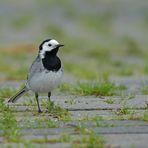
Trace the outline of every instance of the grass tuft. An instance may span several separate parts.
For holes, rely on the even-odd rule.
[[[100,148],[104,148],[105,147],[104,142],[105,142],[103,138],[104,137],[102,137],[98,134],[97,134],[92,130],[88,128],[81,124],[78,124],[77,128],[76,126],[76,131],[79,132],[79,133],[81,136],[82,137],[72,142],[72,146],[73,148],[76,147],[87,147],[92,148],[96,147],[96,146]]]
[[[67,133],[62,133],[59,138],[59,142],[69,142],[73,139],[71,139],[71,135]]]
[[[147,95],[148,93],[148,86],[143,86],[141,89],[141,93]]]
[[[17,89],[11,88],[1,88],[0,91],[0,97],[2,98],[6,98],[10,97],[16,93],[17,91]]]
[[[109,104],[114,104],[114,100],[110,99],[106,99],[108,100],[103,101]]]
[[[0,117],[1,125],[1,129],[3,130],[3,134],[5,138],[9,141],[11,141],[15,142],[19,140],[19,130],[20,130],[17,124],[17,122],[14,115],[12,113],[12,108],[8,107],[10,106],[5,105],[4,101],[1,98],[0,100],[0,111],[2,112],[2,116]]]
[[[67,120],[66,121],[69,120],[70,120],[70,114],[67,109],[61,108],[61,107],[56,105],[52,102],[48,102],[50,103],[46,103],[45,105],[49,113],[53,115],[52,116],[57,118],[61,120],[65,120],[63,121]]]
[[[110,96],[117,95],[117,90],[121,89],[116,85],[114,83],[106,82],[100,83],[94,82],[96,83],[78,83],[74,88],[74,92],[77,94],[84,95],[84,96],[88,95],[103,96]]]
[[[67,63],[67,61],[64,65],[66,72],[73,74],[73,75],[83,79],[93,80],[97,79],[97,76],[99,74],[90,67],[92,66],[88,67],[89,66],[84,66],[81,64]]]
[[[143,120],[148,122],[148,111],[146,111],[143,116]]]
[[[64,83],[59,86],[60,91],[67,92],[69,92],[76,95],[81,95],[86,96],[90,95],[101,96],[108,96],[119,95],[123,90],[127,89],[127,87],[123,85],[116,85],[115,83],[111,83],[107,81],[103,81],[105,82],[79,82],[76,84],[75,85]]]

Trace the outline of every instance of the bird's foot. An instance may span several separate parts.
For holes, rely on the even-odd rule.
[[[42,110],[40,109],[39,108],[38,113],[42,113]]]

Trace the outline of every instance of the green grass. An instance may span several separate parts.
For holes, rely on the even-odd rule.
[[[91,70],[92,68],[91,67],[83,66],[82,64],[80,65],[81,64],[67,63],[67,61],[64,65],[66,72],[67,72],[74,75],[75,76],[80,78],[92,80],[97,79],[97,75],[98,75],[96,71],[95,70]]]
[[[28,67],[24,66],[22,66],[20,65],[19,67],[10,71],[9,73],[7,72],[6,76],[7,80],[23,80],[27,78]]]
[[[2,98],[6,98],[10,97],[15,94],[18,90],[19,89],[9,88],[0,88],[0,97]]]
[[[103,84],[97,83],[92,84],[94,83],[90,84],[91,83],[78,83],[78,84],[75,88],[75,90],[74,88],[75,93],[82,95],[88,95],[103,96],[111,96],[115,94],[115,90],[116,88],[115,84],[111,83],[101,83]]]
[[[98,61],[102,63],[102,62],[107,61],[107,62],[110,61],[111,56],[109,55],[111,55],[110,50],[103,47],[101,47],[97,45],[98,46],[96,46],[92,49],[88,51],[87,50],[87,54],[86,52],[88,58],[93,58],[94,60],[94,58]]]
[[[8,32],[13,33],[14,31],[18,35],[22,30],[22,34],[23,33],[29,30],[36,25],[38,32],[41,36],[36,38],[33,44],[37,43],[36,49],[31,45],[26,44],[22,38],[21,40],[20,45],[6,49],[2,48],[0,51],[0,62],[1,64],[0,71],[5,74],[5,80],[18,80],[25,79],[32,59],[36,54],[38,50],[38,44],[40,44],[42,33],[45,36],[49,36],[54,38],[66,45],[60,52],[63,57],[62,61],[64,62],[65,71],[81,79],[95,80],[99,78],[101,73],[107,72],[110,77],[110,75],[131,76],[137,74],[148,74],[147,57],[148,57],[147,50],[147,42],[139,37],[138,39],[137,34],[141,33],[141,36],[145,36],[145,32],[148,30],[145,28],[143,23],[138,25],[136,23],[132,23],[136,30],[130,30],[134,32],[132,36],[127,33],[119,35],[117,30],[117,34],[115,33],[114,22],[120,23],[120,17],[117,16],[118,12],[117,2],[109,3],[109,9],[96,9],[96,5],[102,6],[106,6],[108,2],[101,1],[101,3],[96,1],[89,8],[90,2],[88,1],[85,3],[78,1],[77,2],[73,1],[64,1],[60,2],[60,6],[58,6],[56,1],[54,2],[38,2],[31,3],[29,12],[26,11],[25,13],[17,15],[11,17],[1,17],[3,25],[8,24]],[[61,19],[59,19],[56,21],[51,17],[55,21],[46,20],[46,23],[43,23],[42,18],[48,14],[51,15],[51,11],[56,11],[57,8]],[[139,20],[143,16],[144,22],[148,22],[144,20],[147,20],[147,16],[144,16],[142,10],[141,12],[139,8],[136,13],[130,14]],[[41,10],[43,9],[42,13],[38,15],[38,6]],[[125,7],[122,11],[130,10],[132,8]],[[141,64],[137,64],[137,58],[139,59]],[[82,6],[87,9],[81,9]],[[36,22],[40,22],[41,24],[36,24]],[[70,54],[71,58],[67,59]],[[116,8],[112,10],[112,6]],[[64,22],[72,22],[68,24]],[[130,60],[133,58],[135,61]],[[5,18],[8,18],[6,22]],[[123,5],[119,6],[119,8]],[[120,25],[119,30],[120,32]]]
[[[33,53],[35,53],[35,47],[32,45],[26,44],[23,44],[8,48],[1,48],[0,53],[0,61],[1,65],[0,70],[4,75],[4,80],[22,80],[26,79],[28,70],[30,65],[31,60],[33,57]],[[6,56],[3,56],[4,55]]]
[[[135,94],[129,93],[130,94],[121,93],[120,97],[121,95],[121,99],[120,103],[125,103],[127,101],[135,98]]]
[[[20,130],[17,124],[16,118],[15,117],[12,113],[12,108],[8,107],[10,106],[5,105],[5,104],[1,98],[0,101],[0,109],[2,113],[2,115],[0,117],[1,124],[1,128],[3,131],[3,135],[6,139],[6,140],[15,142],[19,140],[19,132]]]
[[[18,46],[0,50],[0,75],[4,76],[0,78],[0,80],[22,80],[26,79],[27,74],[30,64],[37,53],[38,49],[38,45],[42,39],[41,36],[49,36],[53,37],[62,43],[66,45],[60,52],[62,61],[64,65],[65,72],[80,80],[86,79],[95,81],[95,83],[91,81],[87,83],[78,83],[75,85],[66,84],[61,84],[59,88],[61,92],[77,95],[85,95],[104,96],[121,95],[121,103],[134,98],[134,95],[121,93],[123,91],[127,88],[123,85],[118,85],[109,82],[110,76],[130,76],[137,75],[139,76],[148,74],[148,62],[147,41],[143,38],[147,30],[148,22],[147,16],[144,18],[142,9],[138,9],[132,13],[134,9],[129,6],[123,5],[119,2],[99,1],[86,1],[85,3],[80,1],[65,1],[47,1],[45,2],[41,1],[31,2],[27,11],[23,10],[24,13],[10,16],[5,17],[1,17],[2,26],[6,32],[7,26],[11,38],[11,33],[17,36],[13,38],[16,40],[18,34],[25,33],[23,38],[26,39],[26,30],[30,30],[31,27],[38,29],[39,36],[33,40],[37,41],[36,50],[34,47],[22,44]],[[87,127],[79,124],[76,129],[80,136],[78,140],[73,140],[69,134],[65,133],[61,134],[59,138],[52,140],[45,136],[44,140],[39,140],[35,139],[31,141],[20,140],[20,144],[24,144],[24,147],[37,147],[33,144],[44,144],[62,142],[67,142],[72,143],[72,147],[84,147],[95,148],[96,146],[101,148],[104,147],[104,140],[101,135],[98,135]],[[49,109],[47,113],[40,114],[36,113],[33,117],[40,117],[38,119],[27,121],[32,123],[24,125],[21,129],[28,128],[49,128],[58,127],[57,122],[49,118],[44,120],[39,116],[47,115],[63,121],[72,120],[69,116],[69,112],[66,110],[52,103],[44,105]],[[4,133],[4,138],[9,141],[17,142],[19,138],[20,127],[13,113],[13,109],[2,102],[0,102],[0,108],[1,114],[0,121],[0,129],[3,129]],[[132,17],[137,19],[138,24],[131,21],[127,29],[131,25],[134,29],[130,32],[132,36],[129,35],[128,31],[122,32],[125,28],[120,29],[120,20],[122,17],[118,11],[130,12],[129,19]],[[126,106],[121,104],[121,108],[116,112],[119,118],[130,119],[135,119],[135,113]],[[7,88],[9,89],[0,89],[0,98],[7,98],[15,94],[17,90]],[[102,117],[90,117],[86,116],[81,120],[95,122],[96,126],[102,126]],[[142,94],[148,94],[148,86],[143,86],[140,90]],[[148,121],[148,114],[147,111],[141,116],[140,120]],[[43,16],[55,14],[52,21],[47,19],[44,21]],[[70,99],[65,102],[68,105],[73,105],[77,103],[74,99]],[[113,104],[115,100],[111,99],[103,100],[109,104]],[[32,105],[35,103],[30,100],[26,105]],[[61,19],[55,17],[58,13]],[[40,9],[42,13],[38,13],[38,8]],[[23,41],[20,36],[19,42]],[[55,10],[57,13],[50,13]],[[98,9],[99,4],[102,9]],[[108,9],[103,9],[106,5]],[[148,108],[147,102],[145,109]],[[119,27],[115,28],[118,23]],[[21,5],[20,1],[17,5]],[[143,8],[142,4],[139,8]],[[119,10],[122,6],[123,10]],[[140,19],[144,19],[144,23]],[[40,22],[40,24],[36,24],[36,22]],[[58,7],[57,3],[61,4]],[[12,44],[9,42],[8,46]],[[25,5],[27,3],[21,3]]]
[[[66,83],[62,83],[59,87],[60,92],[61,91],[70,93],[76,95],[81,95],[86,96],[90,95],[101,96],[106,96],[121,95],[121,92],[127,89],[127,87],[123,85],[116,85],[115,83],[107,82],[103,82],[99,81],[101,82],[78,82],[74,85]]]
[[[72,141],[71,135],[67,133],[62,133],[60,136],[58,141],[61,142],[68,142]]]
[[[141,93],[147,95],[148,93],[148,86],[142,86],[140,90],[141,90]]]
[[[118,108],[117,114],[120,115],[126,115],[130,113],[131,113],[128,107],[124,106],[122,106],[119,110]]]
[[[94,82],[96,83],[78,83],[74,89],[74,90],[76,94],[84,95],[88,95],[103,96],[111,96],[119,94],[117,92],[117,90],[120,90],[120,87],[119,87],[113,83],[107,82],[100,83]]]
[[[62,82],[64,83],[61,83],[58,87],[61,92],[65,92],[68,91],[66,92],[71,91],[72,85],[68,83]]]
[[[144,115],[143,116],[143,120],[148,122],[148,111],[145,111]]]
[[[72,146],[73,148],[76,147],[83,147],[81,146],[85,147],[89,147],[92,148],[96,147],[96,146],[100,148],[104,148],[105,147],[104,143],[105,145],[105,142],[102,136],[98,134],[97,134],[92,130],[82,124],[78,124],[75,130],[82,136],[78,139],[72,142]]]
[[[30,121],[30,120],[22,120],[21,123],[23,121],[23,125],[21,124],[19,124],[19,127],[22,129],[30,129],[35,128],[33,129],[42,128],[54,128],[58,127],[58,125],[56,121],[52,119],[48,118],[48,119],[39,118],[41,119],[34,119]],[[27,124],[24,124],[25,123]]]
[[[135,120],[144,121],[148,121],[148,113],[147,108],[144,113],[140,113],[139,115],[139,111],[138,111],[135,109],[131,109],[125,106],[122,106],[121,108],[114,112],[113,119],[114,120]]]
[[[20,17],[14,18],[12,22],[12,26],[15,27],[13,28],[18,30],[19,28],[20,30],[25,28],[25,27],[31,23],[32,17],[30,13],[27,15],[25,15]]]
[[[100,127],[104,126],[104,123],[101,122],[104,120],[102,116],[95,116],[91,118],[91,121],[94,121],[97,127],[99,127],[102,126]]]
[[[85,147],[90,148],[95,148],[97,146],[99,148],[105,148],[104,140],[103,137],[99,136],[101,135],[95,134],[95,133],[91,131],[90,134],[89,134],[86,136],[81,137],[81,138],[74,141],[72,143],[71,147],[74,148],[76,147],[79,148]]]
[[[47,109],[49,113],[50,114],[54,117],[60,119],[58,120],[62,120],[66,121],[70,120],[70,114],[67,109],[61,108],[61,107],[56,105],[52,102],[49,102],[43,105],[47,108]]]
[[[100,45],[92,45],[86,51],[82,50],[78,51],[73,49],[76,46],[75,41],[77,42],[78,39],[70,39],[66,38],[65,41],[66,43],[68,39],[70,42],[67,47],[65,46],[63,50],[60,52],[64,66],[65,72],[71,74],[80,79],[93,80],[100,79],[98,78],[103,77],[104,72],[109,78],[110,75],[131,76],[137,74],[147,74],[147,61],[144,59],[148,59],[147,58],[146,54],[143,61],[143,65],[131,63],[125,60],[119,58],[118,60],[112,58],[114,52],[111,51],[114,49]],[[1,49],[0,54],[0,60],[1,64],[0,71],[4,74],[4,78],[0,78],[6,80],[19,80],[26,79],[28,70],[29,70],[30,64],[33,60],[30,59],[34,59],[36,55],[37,51],[34,46],[30,45],[18,45],[18,46],[6,49]],[[81,48],[81,41],[77,46],[76,48]],[[69,55],[73,57],[70,61],[66,58],[70,56]],[[72,50],[69,50],[69,45],[72,49]],[[5,54],[5,57],[1,56]],[[127,55],[126,54],[128,60],[128,53]],[[118,58],[118,53],[117,56]]]
[[[139,44],[134,38],[130,37],[126,36],[128,37],[124,37],[123,39],[123,43],[125,43],[126,49],[126,54],[132,56],[143,56],[143,51],[140,49]]]
[[[109,104],[114,104],[114,100],[110,99],[106,99],[108,100],[103,101]]]
[[[64,102],[70,105],[73,105],[77,103],[78,102],[74,99],[69,99]]]

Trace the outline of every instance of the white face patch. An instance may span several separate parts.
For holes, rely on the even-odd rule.
[[[39,52],[41,59],[43,59],[46,51],[51,51],[56,48],[59,43],[55,40],[53,39],[49,41],[44,43],[42,46],[42,50],[40,50],[40,54]]]

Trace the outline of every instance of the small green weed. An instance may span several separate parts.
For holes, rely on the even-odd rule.
[[[12,25],[15,29],[22,29],[26,27],[31,21],[32,20],[32,16],[29,14],[30,15],[26,15],[19,17],[18,17],[14,19],[13,18]]]
[[[107,82],[109,81],[106,81],[102,82],[79,82],[74,85],[65,83],[61,84],[59,88],[61,92],[62,91],[70,93],[77,95],[82,95],[87,96],[87,95],[104,96],[108,96],[119,95],[121,91],[127,89],[126,86],[122,85],[117,85],[113,83]]]
[[[77,94],[84,95],[88,95],[103,96],[110,96],[118,94],[116,92],[117,88],[118,90],[118,86],[117,86],[113,83],[101,83],[97,82],[99,83],[95,82],[97,83],[79,83],[75,86],[74,91]]]
[[[126,115],[130,113],[130,111],[128,107],[124,106],[123,106],[117,110],[117,114],[120,115]]]
[[[127,36],[123,38],[123,42],[125,42],[126,48],[126,53],[127,55],[138,56],[142,56],[143,54],[143,52],[139,47],[138,43],[135,39],[128,36]]]
[[[48,102],[50,103],[45,104],[46,108],[47,108],[49,113],[53,115],[51,116],[53,116],[59,119],[64,120],[70,120],[70,113],[68,112],[69,111],[56,105],[52,102]]]
[[[95,69],[90,70],[91,67],[87,68],[89,67],[85,66],[79,64],[69,63],[65,63],[64,66],[66,71],[80,78],[86,79],[93,80],[97,79],[97,75],[98,75],[96,71],[93,70]]]
[[[33,58],[33,54],[36,50],[34,45],[30,44],[22,44],[7,48],[1,48],[0,51],[0,61],[1,65],[0,70],[4,75],[5,77],[2,79],[7,80],[19,80],[26,79],[26,75],[29,67],[29,63],[31,62],[30,58],[31,59]],[[5,57],[3,56],[4,54],[5,56]]]
[[[31,128],[54,128],[58,126],[57,122],[49,118],[48,119],[44,119],[40,118],[42,119],[28,120],[26,121],[26,120],[22,122],[26,122],[27,124],[23,124],[23,126],[19,125],[21,126],[21,128],[25,129],[23,128],[28,128],[26,129]]]
[[[14,141],[14,142],[19,140],[19,132],[20,130],[17,125],[17,122],[14,115],[12,114],[12,110],[9,106],[5,105],[5,104],[1,98],[0,100],[0,109],[2,113],[2,116],[0,118],[2,129],[4,133],[3,132],[4,138],[5,136],[7,140],[10,141]]]
[[[102,125],[103,117],[100,116],[96,116],[91,118],[93,119],[90,121],[94,121],[97,127],[101,126],[105,126],[104,125],[103,123]]]
[[[104,141],[103,137],[99,136],[101,135],[96,134],[92,131],[90,131],[90,134],[88,136],[84,137],[81,138],[79,142],[81,143],[77,144],[75,142],[76,146],[75,144],[76,148],[78,146],[85,145],[86,147],[95,148],[96,146],[100,148],[104,148],[105,146],[104,145]]]
[[[75,131],[76,131],[81,134],[89,134],[91,131],[84,125],[80,123],[76,126]]]
[[[133,75],[134,72],[133,71],[131,68],[132,67],[127,67],[129,66],[121,68],[120,68],[118,72],[117,73],[118,75],[125,76],[129,76]]]
[[[76,128],[76,132],[77,130],[80,134],[81,136],[82,137],[72,142],[72,146],[73,148],[76,147],[88,147],[92,148],[96,147],[96,146],[100,148],[104,148],[105,147],[104,145],[105,141],[104,141],[103,137],[102,137],[98,134],[97,134],[92,130],[88,129],[88,128],[81,124],[79,124]]]
[[[109,49],[105,49],[104,47],[96,47],[91,50],[89,50],[87,54],[89,58],[92,57],[93,58],[97,58],[95,59],[99,60],[99,62],[109,61],[110,59],[110,53]]]
[[[146,121],[148,121],[148,111],[146,111],[143,116],[143,120]]]
[[[148,93],[148,86],[144,86],[140,89],[141,91],[141,93],[147,95]]]
[[[3,98],[7,98],[13,95],[17,92],[17,89],[11,88],[0,88],[0,97]]]
[[[120,104],[122,101],[124,103],[129,100],[132,99],[136,98],[135,97],[135,94],[129,93],[130,94],[125,94],[123,93],[119,96],[121,96]]]
[[[20,67],[18,67],[15,69],[10,69],[12,70],[6,73],[7,80],[24,80],[26,77],[28,69],[28,66],[27,68],[24,64],[24,66],[20,65]]]
[[[63,92],[70,91],[71,91],[71,85],[67,83],[61,83],[58,88],[59,88],[59,90]]]
[[[77,83],[79,84],[75,87],[74,91],[79,94],[82,95],[88,95],[103,96],[110,96],[114,94],[113,91],[115,89],[115,85],[113,84],[104,84],[106,83],[102,84],[96,83],[92,84],[88,83]]]
[[[114,100],[110,99],[106,99],[108,100],[103,101],[109,104],[113,104],[114,102]]]
[[[62,133],[59,138],[58,141],[61,142],[70,142],[71,140],[71,136],[67,133]]]
[[[72,99],[68,99],[70,100],[66,100],[65,103],[72,105],[76,104],[77,103],[76,100]]]
[[[123,115],[127,115],[128,119],[134,119],[135,117],[134,116],[135,112],[132,108],[131,110],[130,108],[126,106],[126,102],[128,99],[124,100],[123,99],[122,105],[117,111],[116,113],[115,111],[115,114],[120,116],[121,117]]]

